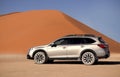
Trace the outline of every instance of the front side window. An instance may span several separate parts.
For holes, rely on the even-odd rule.
[[[67,40],[65,39],[60,39],[56,41],[55,40],[54,44],[59,45],[66,45],[67,44]]]

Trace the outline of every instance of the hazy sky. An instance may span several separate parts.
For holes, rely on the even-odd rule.
[[[30,10],[41,10],[45,9],[54,10],[59,10],[80,21],[86,24],[90,27],[91,27],[96,30],[106,35],[119,42],[120,42],[120,0],[0,0],[0,14],[4,14],[14,12],[20,12]]]

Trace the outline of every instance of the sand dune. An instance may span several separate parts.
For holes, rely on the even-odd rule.
[[[104,35],[94,30],[86,25],[82,23],[59,11],[53,10],[35,10],[33,11],[29,11],[25,12],[17,13],[1,16],[0,17],[0,28],[0,53],[27,53],[27,50],[31,47],[35,46],[49,43],[54,40],[62,36],[69,34],[82,34],[89,33],[101,36],[109,43],[111,52],[120,52],[120,44]]]
[[[12,13],[11,13],[0,15],[0,17],[2,16],[13,15],[11,14],[21,13],[19,12],[14,12]]]

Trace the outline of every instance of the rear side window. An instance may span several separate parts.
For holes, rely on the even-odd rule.
[[[68,38],[68,44],[81,44],[82,42],[81,38]]]
[[[96,41],[90,38],[85,38],[83,40],[85,45],[86,44],[90,44],[95,42]]]

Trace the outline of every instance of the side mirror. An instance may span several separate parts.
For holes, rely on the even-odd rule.
[[[56,47],[58,45],[54,44],[51,44],[51,47]]]

